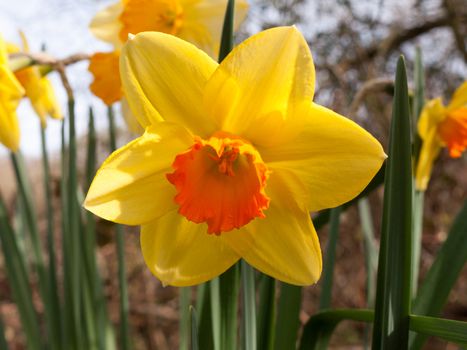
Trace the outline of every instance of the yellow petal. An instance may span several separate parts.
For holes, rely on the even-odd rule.
[[[452,111],[463,106],[467,105],[467,81],[466,81],[458,88],[457,88],[448,106],[447,107],[448,111]]]
[[[44,106],[49,116],[55,119],[59,119],[59,120],[63,119],[63,115],[61,111],[60,105],[58,102],[53,86],[50,81],[50,80],[45,77],[42,77],[41,81],[43,92],[41,99]]]
[[[119,17],[123,9],[122,1],[118,1],[113,4],[108,6],[96,14],[96,15],[92,20],[89,27],[92,33],[98,38],[104,41],[108,42],[112,44],[117,48],[121,47],[121,42],[119,38],[119,33],[121,29],[121,24],[119,20]]]
[[[433,129],[437,129],[440,122],[444,120],[447,116],[446,109],[443,104],[441,98],[437,98],[429,101],[425,104],[421,112],[417,127],[418,128],[418,132],[421,138],[424,139],[430,135]]]
[[[18,150],[19,146],[20,136],[19,126],[17,117],[16,110],[23,95],[24,91],[20,84],[15,77],[13,73],[9,70],[8,66],[7,47],[0,33],[0,143],[4,144],[9,149],[14,152]]]
[[[207,224],[196,224],[189,221],[175,211],[173,211],[148,224],[141,226],[141,247],[145,261],[151,272],[161,280],[164,285],[187,286],[202,283],[219,275],[225,271],[240,258],[224,241],[220,236],[207,234]]]
[[[280,27],[267,30],[253,36],[235,48],[219,66],[207,85],[204,100],[206,108],[222,129],[233,134],[240,135],[255,143],[261,143],[256,139],[265,137],[260,122],[264,116],[274,113],[286,119],[289,113],[294,113],[295,108],[303,102],[313,100],[315,73],[311,54],[305,40],[295,27]]]
[[[432,128],[428,134],[424,138],[420,152],[416,170],[416,186],[417,190],[422,191],[426,190],[429,180],[431,176],[432,169],[434,162],[440,151],[442,146],[441,141],[438,136],[436,128]]]
[[[185,128],[172,123],[162,122],[155,125],[148,127],[143,135],[113,153],[104,163],[98,171],[92,183],[84,204],[85,208],[97,215],[108,220],[129,225],[137,225],[149,222],[175,208],[174,198],[176,191],[166,178],[166,174],[172,172],[171,164],[177,154],[187,149],[193,142],[193,138]]]
[[[19,125],[16,110],[23,95],[24,91],[19,83],[11,72],[6,66],[6,64],[0,64],[0,142],[12,151],[17,151],[19,147],[20,137]],[[0,36],[0,47],[2,46],[2,40]],[[2,56],[0,48],[0,58]]]
[[[111,105],[121,99],[122,95],[122,86],[119,71],[119,59],[120,55],[118,51],[103,53],[105,52],[100,52],[96,53],[91,56],[90,62],[88,70],[92,73],[94,79],[90,87],[91,91],[107,105]]]
[[[215,59],[218,57],[219,46],[225,13],[227,4],[227,0],[206,0],[202,1],[184,0],[180,0],[180,4],[183,9],[183,23],[177,35],[179,37],[194,44]],[[245,18],[248,10],[248,4],[245,0],[235,1],[235,11],[234,30],[236,30]]]
[[[317,211],[326,208],[335,207],[350,200],[359,194],[371,180],[380,168],[386,156],[379,142],[365,130],[350,120],[324,107],[313,103],[304,105],[301,111],[282,126],[282,138],[280,142],[270,147],[258,149],[269,169],[281,179],[283,185],[303,210]]]
[[[309,213],[298,208],[288,193],[283,191],[280,181],[273,172],[268,181],[266,189],[271,199],[269,208],[265,211],[266,219],[256,219],[240,230],[222,234],[222,238],[226,240],[237,253],[251,265],[264,273],[287,283],[298,285],[309,285],[316,282],[321,274],[322,264],[321,252],[318,238],[310,218]]]
[[[202,105],[202,96],[205,84],[217,66],[217,63],[206,54],[189,43],[168,34],[152,32],[146,32],[137,35],[123,47],[120,63],[120,68],[124,91],[132,111],[143,127],[152,123],[163,120],[176,122],[186,127],[195,134],[204,137],[211,135],[216,129],[214,124],[208,117]]]
[[[134,116],[129,107],[127,99],[123,97],[120,102],[121,102],[121,111],[125,121],[128,128],[132,133],[136,135],[140,135],[144,133],[144,129],[143,128],[139,123],[136,117]]]

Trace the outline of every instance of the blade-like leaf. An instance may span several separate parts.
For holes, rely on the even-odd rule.
[[[179,350],[187,350],[190,343],[191,333],[190,326],[189,328],[190,323],[191,305],[190,307],[191,299],[190,301],[191,295],[191,287],[185,287],[183,288],[179,288],[179,313],[180,317],[179,324],[179,332],[180,336],[179,337],[180,341],[179,342]]]
[[[198,350],[199,348],[198,335],[198,327],[197,322],[196,311],[194,307],[190,305],[189,309],[190,323],[191,346],[191,350]]]
[[[310,317],[304,327],[299,349],[304,350],[327,349],[328,347],[329,340],[336,326],[343,320],[350,320],[369,323],[373,321],[374,314],[372,310],[367,310],[337,309],[335,310],[326,310]]]
[[[243,298],[244,302],[243,307],[243,316],[244,338],[245,342],[244,347],[245,350],[256,350],[257,341],[256,336],[256,299],[255,288],[254,271],[252,267],[247,264],[243,259],[241,262],[241,269],[243,289]]]
[[[261,350],[273,350],[274,346],[275,332],[274,334],[276,319],[276,302],[275,298],[276,294],[276,280],[266,275],[262,274],[260,275],[259,290],[259,300],[257,322],[257,332],[258,336],[257,341],[258,345],[257,348]]]
[[[121,346],[122,350],[128,350],[131,348],[130,341],[130,335],[128,315],[129,309],[128,293],[126,275],[126,267],[124,247],[124,233],[123,226],[119,225],[116,225],[116,238],[118,262],[118,274],[120,298],[120,328]],[[110,149],[111,153],[117,149],[116,142],[116,130],[113,110],[112,106],[108,106],[108,114],[109,129]]]
[[[275,333],[274,349],[278,350],[289,349],[295,349],[296,345],[298,330],[300,325],[299,318],[301,303],[302,288],[298,286],[290,285],[286,283],[281,283],[280,293]]]
[[[321,291],[319,309],[322,310],[327,309],[331,307],[332,288],[333,282],[333,276],[335,261],[336,250],[337,242],[338,238],[341,207],[338,207],[331,210],[330,226],[328,240],[325,257],[323,265],[323,271],[321,279],[321,283],[322,287]]]
[[[221,40],[219,53],[219,57],[218,61],[221,62],[230,52],[234,46],[234,40],[233,36],[234,28],[234,20],[235,0],[228,0],[224,20]]]
[[[395,90],[389,146],[389,155],[386,172],[382,226],[378,272],[372,349],[406,349],[408,345],[409,319],[411,299],[411,266],[412,192],[412,173],[410,117],[406,73],[404,61],[402,57],[398,60],[395,84]]]
[[[28,349],[35,350],[42,349],[41,333],[35,309],[34,310],[33,300],[26,270],[24,264],[24,260],[21,256],[15,238],[15,233],[11,227],[8,218],[7,212],[2,198],[0,195],[0,245],[3,252],[5,266],[13,297],[17,305],[22,326],[28,345]]]
[[[456,343],[463,347],[467,347],[467,322],[443,319],[433,317],[410,315],[410,329],[415,332],[429,336],[435,336],[448,341]]]
[[[462,207],[453,224],[446,240],[440,249],[420,288],[417,296],[413,303],[412,313],[419,315],[432,316],[437,316],[441,311],[463,267],[467,261],[467,241],[466,237],[467,227],[467,200]],[[410,336],[410,349],[421,349],[427,337],[421,334]]]

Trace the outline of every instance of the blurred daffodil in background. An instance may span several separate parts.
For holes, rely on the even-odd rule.
[[[94,179],[84,204],[87,209],[103,218],[128,225],[141,225],[141,248],[148,267],[163,283],[178,286],[198,284],[216,277],[242,258],[259,270],[280,280],[297,285],[312,284],[318,280],[322,266],[320,246],[309,212],[340,205],[358,195],[377,172],[386,156],[379,142],[355,123],[326,108],[313,103],[315,76],[313,60],[307,43],[295,27],[278,27],[256,34],[238,46],[219,64],[194,45],[170,35],[155,32],[138,34],[124,46],[120,61],[123,89],[133,113],[145,129],[144,134],[112,154],[103,164]]]
[[[24,93],[24,90],[21,85],[10,70],[8,66],[7,46],[0,34],[0,142],[12,151],[17,151],[19,147],[20,137],[19,125],[16,110]]]
[[[38,65],[33,66],[21,69],[15,72],[16,77],[23,87],[27,98],[29,99],[34,110],[39,117],[41,122],[41,126],[45,128],[47,124],[47,115],[55,119],[63,119],[63,115],[52,85],[48,78],[42,75]],[[8,53],[14,53],[22,51],[28,53],[30,52],[29,45],[24,33],[20,32],[20,34],[22,41],[22,50],[14,44],[8,43],[7,46]]]
[[[214,58],[217,57],[227,0],[122,0],[105,8],[96,15],[91,22],[90,29],[96,37],[113,45],[114,52],[98,52],[91,57],[89,71],[94,75],[94,80],[90,87],[91,91],[102,100],[105,104],[110,105],[122,99],[123,95],[118,70],[118,64],[121,46],[126,42],[129,34],[135,34],[145,31],[154,31],[166,33],[177,36],[194,44]],[[125,119],[130,129],[140,134],[144,131],[139,126],[124,102],[122,108]],[[236,29],[246,16],[248,5],[245,0],[236,1],[236,16],[235,27]]]
[[[451,158],[459,158],[467,146],[467,80],[456,90],[451,100],[447,106],[444,105],[440,97],[427,102],[421,113],[418,125],[418,131],[420,136],[423,141],[416,172],[416,184],[418,190],[426,190],[429,181],[434,161],[443,147],[447,147]]]

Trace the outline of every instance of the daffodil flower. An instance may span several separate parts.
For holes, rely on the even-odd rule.
[[[90,60],[89,71],[94,75],[94,80],[90,87],[92,92],[108,105],[120,100],[123,96],[118,69],[120,50],[130,34],[135,34],[145,31],[156,31],[171,34],[193,43],[213,57],[217,56],[227,0],[122,0],[107,7],[96,15],[91,22],[90,28],[95,37],[114,45],[114,52],[100,52],[93,55]],[[235,29],[246,16],[248,5],[245,0],[236,1]],[[140,134],[142,130],[137,125],[134,118],[127,109],[123,108],[124,116],[131,130]]]
[[[430,177],[434,161],[443,147],[448,147],[450,157],[455,158],[460,157],[467,146],[467,80],[456,90],[449,104],[444,106],[441,97],[428,101],[422,110],[418,124],[418,132],[423,142],[416,171],[416,185],[417,189],[422,191],[426,190]]]
[[[20,84],[10,70],[8,66],[7,48],[2,36],[0,34],[0,142],[12,151],[14,152],[18,150],[19,146],[20,136],[18,120],[16,113],[16,110],[23,95],[24,91]]]
[[[353,122],[326,108],[313,103],[315,72],[311,54],[304,38],[294,27],[280,27],[261,32],[239,45],[219,64],[198,48],[173,36],[162,33],[141,33],[124,45],[120,63],[123,86],[131,109],[145,130],[144,134],[112,154],[103,164],[94,179],[84,204],[87,209],[108,220],[130,225],[141,225],[141,248],[148,267],[165,285],[186,286],[204,282],[220,274],[242,258],[259,270],[280,280],[297,285],[305,285],[317,282],[322,266],[320,246],[309,212],[340,205],[358,195],[379,169],[385,157],[382,147],[370,134]]]
[[[44,76],[42,76],[38,66],[31,66],[15,72],[16,77],[23,87],[26,95],[30,101],[33,108],[40,120],[42,127],[45,128],[47,124],[47,115],[55,119],[63,119],[63,115],[52,85],[48,78]],[[24,52],[29,52],[29,45],[24,34],[20,32]],[[12,44],[8,44],[8,52],[13,53],[21,51],[18,47]]]

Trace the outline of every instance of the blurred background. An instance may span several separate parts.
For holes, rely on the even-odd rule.
[[[413,78],[413,62],[417,46],[422,50],[427,98],[442,96],[446,104],[455,89],[467,78],[467,6],[463,0],[378,0],[370,1],[348,0],[250,0],[251,8],[247,18],[237,35],[238,42],[265,28],[281,25],[296,25],[308,40],[316,67],[317,76],[315,101],[353,119],[372,133],[386,146],[391,111],[393,78],[397,58],[401,53],[406,57],[409,80]],[[33,53],[45,46],[47,52],[59,59],[73,54],[106,51],[110,47],[94,38],[87,28],[93,15],[112,1],[72,0],[0,0],[0,31],[6,40],[20,45],[18,30],[24,31]],[[175,349],[178,341],[178,312],[177,289],[163,288],[145,267],[139,248],[138,229],[128,228],[126,237],[127,271],[129,287],[131,332],[136,349]],[[423,236],[421,279],[433,260],[434,255],[445,238],[454,216],[467,196],[467,165],[465,153],[462,159],[449,159],[444,149],[435,166],[431,182],[425,198],[425,218]],[[364,307],[366,303],[365,283],[367,278],[364,265],[362,231],[356,208],[351,208],[342,215],[334,276],[333,307]],[[93,77],[87,71],[88,62],[81,62],[66,68],[76,98],[78,132],[84,145],[89,105],[94,108],[99,135],[99,164],[108,154],[106,106],[88,90]],[[98,228],[99,248],[98,256],[112,320],[118,323],[118,299],[116,255],[111,224],[100,220]],[[18,110],[22,134],[21,149],[28,159],[29,175],[33,184],[41,180],[39,120],[25,99]],[[23,348],[19,320],[0,260],[0,310],[4,318],[7,336],[17,350]],[[444,317],[467,320],[467,270],[465,267],[444,310]],[[15,206],[16,188],[7,153],[2,147],[0,151],[0,190],[10,209]],[[350,349],[361,340],[363,328],[351,323],[342,323],[330,342],[335,348]],[[52,155],[52,175],[59,176],[60,122],[48,119],[47,142]],[[304,289],[302,321],[317,310],[320,283]],[[379,233],[382,193],[381,189],[370,196],[375,232]],[[64,111],[66,106],[66,96],[56,73],[50,73],[51,79]],[[119,146],[133,138],[119,117]],[[327,240],[327,226],[318,232],[324,254]],[[446,345],[433,339],[426,349],[444,349]],[[42,200],[41,186],[34,186],[37,202]],[[79,154],[78,169],[84,168],[84,154]],[[39,210],[39,216],[44,218],[45,214]],[[45,218],[41,228],[45,230]],[[59,209],[58,199],[54,205]]]

